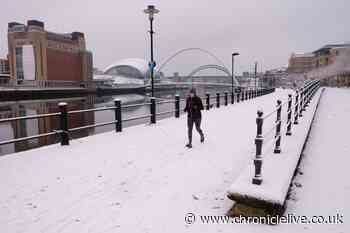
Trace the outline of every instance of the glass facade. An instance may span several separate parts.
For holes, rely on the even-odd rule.
[[[21,47],[16,47],[15,49],[16,59],[16,63],[17,77],[16,75],[17,80],[22,80],[24,79],[23,64],[23,48]]]

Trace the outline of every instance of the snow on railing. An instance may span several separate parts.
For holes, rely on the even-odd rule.
[[[255,140],[255,160],[254,158],[255,173],[253,178],[252,183],[256,185],[261,185],[263,180],[262,175],[262,167],[263,161],[262,154],[263,148],[265,152],[271,149],[271,146],[274,147],[273,153],[278,154],[282,152],[281,146],[282,134],[282,123],[286,124],[286,131],[285,136],[292,136],[292,124],[298,124],[299,118],[303,117],[303,113],[313,97],[320,86],[320,80],[314,80],[305,84],[300,90],[296,90],[295,96],[294,111],[294,120],[292,119],[293,111],[292,101],[293,99],[292,93],[288,95],[288,101],[283,104],[281,100],[277,100],[277,104],[275,110],[269,113],[265,117],[262,110],[258,110],[257,113],[256,123],[257,125],[257,134]],[[271,118],[271,117],[276,114],[276,119],[273,123],[273,126],[263,135],[263,127],[266,121]],[[282,107],[287,105],[287,109],[286,114],[282,116]]]

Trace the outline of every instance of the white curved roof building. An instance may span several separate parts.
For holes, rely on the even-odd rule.
[[[104,70],[104,74],[112,76],[114,79],[116,84],[125,83],[127,83],[132,84],[130,83],[139,84],[145,84],[150,78],[148,63],[146,60],[137,58],[130,58],[128,59],[123,59],[113,63],[106,68]],[[160,79],[159,75],[155,75],[155,80],[159,80]]]
[[[145,77],[148,71],[148,64],[146,60],[135,58],[131,58],[127,59],[123,59],[113,63],[107,67],[104,71],[105,74],[111,74],[111,75],[115,74],[119,74],[131,76],[136,78],[137,77],[142,78],[140,77]]]

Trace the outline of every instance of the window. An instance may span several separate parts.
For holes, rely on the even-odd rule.
[[[16,60],[16,66],[17,80],[22,80],[24,79],[23,66],[23,51],[22,47],[17,47],[15,48]]]

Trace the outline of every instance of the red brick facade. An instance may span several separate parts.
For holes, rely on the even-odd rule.
[[[11,77],[18,80],[24,80],[33,75],[38,85],[46,84],[42,81],[59,81],[57,82],[50,82],[56,85],[63,85],[63,81],[78,82],[92,81],[93,66],[92,53],[86,50],[85,39],[84,34],[79,32],[66,33],[62,34],[45,31],[44,23],[36,20],[29,20],[26,25],[15,22],[9,23],[8,32],[9,54]],[[34,67],[29,64],[31,68],[26,67],[30,74],[25,75],[23,61],[24,58],[30,61],[32,55],[29,53],[32,47],[34,55]],[[26,45],[25,56],[23,48]],[[34,79],[28,78],[29,81]]]
[[[48,75],[47,80],[71,81],[82,81],[83,72],[82,71],[82,56],[78,53],[73,53],[51,49],[47,49],[47,65]]]

